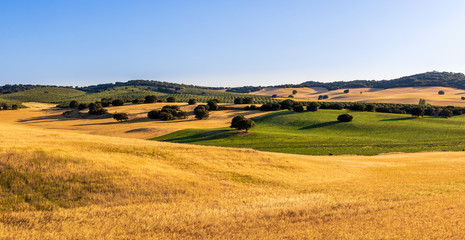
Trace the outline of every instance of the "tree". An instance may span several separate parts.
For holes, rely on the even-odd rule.
[[[289,95],[288,98],[294,98],[294,96],[293,95]]]
[[[297,90],[293,90],[292,93],[292,95],[295,95],[297,92]]]
[[[245,104],[250,104],[254,103],[254,99],[251,97],[247,97],[243,98],[243,99],[242,103]]]
[[[441,90],[439,91],[438,92],[439,95],[444,95],[446,93],[442,90]]]
[[[299,104],[298,105],[294,105],[293,107],[293,111],[298,112],[303,112],[304,110],[304,106]]]
[[[207,102],[208,108],[209,106],[208,110],[213,110],[211,111],[217,110],[219,109],[218,102],[216,99],[211,99],[213,100],[210,100]]]
[[[341,122],[348,122],[352,121],[353,118],[354,117],[349,114],[342,114],[338,116],[337,120]]]
[[[231,126],[229,127],[234,128],[235,128],[238,130],[246,130],[247,133],[248,131],[248,129],[252,128],[255,126],[255,122],[253,120],[246,118],[243,116],[237,116],[232,119]]]
[[[277,94],[274,94],[270,97],[275,98],[279,97],[278,96]]]
[[[89,105],[89,109],[88,113],[92,115],[100,115],[104,114],[108,112],[106,109],[104,109],[100,103],[92,103],[90,104]]]
[[[425,112],[423,108],[421,107],[414,107],[416,108],[412,108],[411,111],[412,116],[419,118],[423,117]]]
[[[242,104],[243,102],[243,98],[237,97],[239,98],[234,98],[234,104]]]
[[[153,119],[159,119],[160,111],[158,110],[153,110],[149,112],[148,113],[148,118]]]
[[[174,117],[171,113],[167,112],[160,112],[159,117],[160,119],[166,121],[175,119],[174,118]]]
[[[198,105],[194,110],[195,118],[200,119],[205,119],[209,117],[209,114],[208,107],[204,105]]]
[[[320,106],[321,105],[317,102],[310,102],[307,106],[307,111],[317,111]]]
[[[13,104],[11,108],[13,110],[18,110],[18,105],[14,104]]]
[[[426,105],[426,100],[425,99],[420,99],[419,102],[419,104],[417,105],[424,106]]]
[[[280,101],[281,109],[292,109],[293,105],[294,107],[295,102],[292,100],[288,99],[286,100],[285,100],[281,102]]]
[[[367,106],[366,104],[365,110],[369,112],[377,111],[376,110],[376,106],[373,104],[368,104]]]
[[[170,97],[169,97],[165,100],[168,102],[176,102],[176,98],[172,96]]]
[[[189,105],[195,105],[197,103],[196,99],[189,99],[188,102]]]
[[[157,97],[154,95],[147,95],[145,98],[144,103],[155,103],[157,101]]]
[[[461,97],[461,100],[465,100],[465,97]]]
[[[453,112],[450,109],[446,108],[442,110],[441,110],[438,115],[440,116],[438,117],[445,118],[449,118],[453,116]]]
[[[114,115],[113,113],[113,118],[118,121],[120,122],[127,121],[129,118],[127,113],[115,113]]]
[[[117,100],[113,100],[112,103],[113,106],[123,106],[124,105],[124,101],[123,101],[120,99],[115,99]]]
[[[77,108],[79,104],[78,103],[78,102],[74,100],[70,102],[69,105],[70,108]]]
[[[349,91],[351,90],[348,89],[344,90],[344,93],[349,93]]]
[[[88,108],[88,104],[84,103],[82,103],[78,105],[78,110],[82,110]]]
[[[2,108],[4,109],[2,110],[8,110],[8,105],[4,104],[3,104]]]
[[[139,104],[144,103],[145,100],[143,99],[133,99],[132,102],[134,104]]]

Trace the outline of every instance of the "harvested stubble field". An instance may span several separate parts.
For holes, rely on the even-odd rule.
[[[465,152],[434,152],[369,156],[310,156],[263,152],[247,149],[222,148],[158,142],[120,137],[94,135],[82,129],[68,129],[57,120],[58,129],[50,129],[49,125],[27,121],[32,112],[52,116],[57,113],[30,109],[26,110],[0,112],[0,237],[7,239],[96,239],[100,238],[115,239],[181,238],[186,239],[212,238],[223,239],[408,239],[461,239],[465,234],[465,197]],[[114,124],[111,128],[117,128],[126,124]],[[83,124],[94,120],[84,119]]]

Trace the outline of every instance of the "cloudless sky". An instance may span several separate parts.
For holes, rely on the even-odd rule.
[[[211,86],[270,85],[310,81],[335,81],[361,79],[389,79],[432,70],[458,72],[465,72],[465,0],[378,0],[277,1],[269,0],[204,0],[168,1],[142,0],[58,0],[54,1],[36,0],[5,0],[0,2],[0,85],[9,83],[69,85],[78,86],[136,79],[146,79]]]

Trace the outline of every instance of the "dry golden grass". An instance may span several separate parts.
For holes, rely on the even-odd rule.
[[[107,108],[110,113],[121,112],[129,113],[130,121],[122,123],[118,123],[113,118],[101,119],[85,119],[67,118],[60,115],[66,110],[54,109],[54,105],[37,103],[25,103],[29,108],[16,111],[8,111],[2,112],[3,120],[0,120],[12,123],[17,122],[25,125],[43,128],[52,129],[72,130],[90,134],[131,138],[147,139],[156,137],[176,131],[188,128],[196,129],[217,128],[225,127],[229,126],[232,118],[237,115],[244,115],[248,117],[258,116],[267,113],[259,111],[247,111],[241,110],[247,105],[221,104],[229,109],[218,111],[211,111],[209,120],[196,120],[193,115],[193,110],[196,105],[189,105],[182,103],[165,103],[143,104],[128,104],[123,106]],[[147,113],[152,110],[159,109],[166,105],[179,105],[183,110],[188,111],[190,115],[188,119],[169,121],[151,120],[147,118]]]
[[[330,98],[323,101],[357,102],[378,102],[393,103],[416,104],[418,103],[420,98],[425,99],[429,104],[443,106],[451,105],[458,106],[465,106],[465,101],[460,99],[465,95],[465,90],[445,87],[409,87],[407,88],[375,89],[376,88],[357,88],[351,89],[347,94],[343,93],[344,89],[329,91],[323,88],[267,88],[263,90],[251,93],[251,94],[264,95],[271,95],[276,94],[280,96],[286,97],[291,94],[294,89],[298,91],[295,95],[296,100],[317,100],[319,95],[328,95]],[[438,95],[438,91],[444,90],[445,95]]]
[[[208,238],[219,239],[461,239],[465,234],[465,196],[465,152],[447,152],[379,155],[375,156],[307,156],[259,152],[259,151],[155,142],[146,140],[90,135],[80,131],[42,129],[40,124],[34,125],[15,122],[13,114],[23,115],[24,111],[1,111],[0,117],[0,236],[5,239],[170,239],[174,238],[191,239]],[[111,125],[115,128],[125,125]]]

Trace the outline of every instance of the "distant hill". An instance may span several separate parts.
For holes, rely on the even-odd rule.
[[[308,88],[321,87],[330,90],[334,90],[348,88],[380,88],[384,89],[400,87],[438,86],[449,87],[461,89],[465,89],[465,76],[463,73],[441,72],[433,71],[399,78],[390,80],[359,80],[347,81],[325,82],[308,81],[300,84],[287,84],[268,87],[285,88],[291,88],[310,87]],[[255,87],[251,86],[249,87],[240,87],[228,89],[227,91],[245,93],[257,91],[262,89],[265,87]]]

